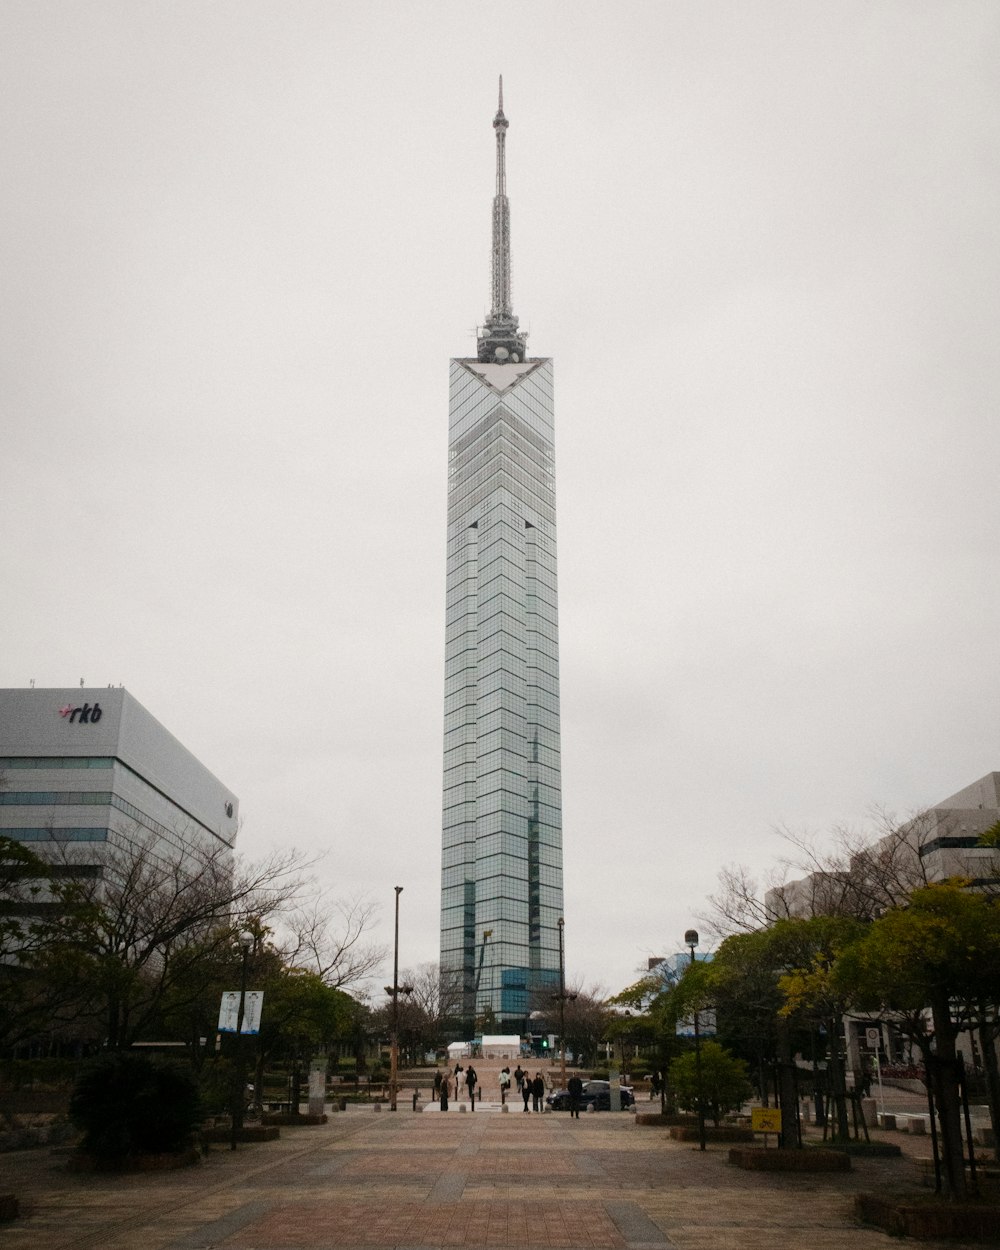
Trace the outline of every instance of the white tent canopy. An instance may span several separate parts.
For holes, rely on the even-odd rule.
[[[497,1058],[514,1059],[519,1058],[521,1051],[521,1038],[517,1035],[483,1035],[481,1042],[481,1053],[484,1058]]]

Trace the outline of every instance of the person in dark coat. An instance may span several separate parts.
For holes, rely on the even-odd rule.
[[[477,1082],[477,1075],[474,1067],[470,1064],[465,1074],[465,1082],[468,1090],[470,1101],[474,1110],[475,1093],[475,1089]]]
[[[544,1095],[545,1087],[544,1080],[541,1073],[537,1073],[531,1084],[532,1101],[533,1105],[532,1109],[536,1112],[541,1112],[542,1108],[542,1099]]]
[[[569,1096],[569,1108],[571,1117],[579,1118],[580,1112],[581,1099],[583,1091],[583,1083],[579,1075],[573,1075],[569,1080],[567,1084],[567,1089]]]
[[[529,1104],[532,1094],[532,1082],[525,1073],[521,1088],[524,1105],[524,1112],[530,1112]]]
[[[449,1085],[450,1084],[448,1075],[446,1073],[441,1080],[439,1095],[441,1111],[448,1111]]]
[[[433,1081],[433,1087],[432,1100],[436,1101],[439,1099],[442,1082],[442,1075],[439,1069],[435,1073]]]

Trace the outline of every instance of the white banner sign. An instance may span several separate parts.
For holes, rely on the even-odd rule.
[[[242,1025],[239,1031],[246,1036],[259,1034],[263,995],[263,991],[245,991]],[[223,992],[220,1009],[218,1031],[225,1033],[236,1033],[239,1019],[239,1012],[241,995],[239,991]]]

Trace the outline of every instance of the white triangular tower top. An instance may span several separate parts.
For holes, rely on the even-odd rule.
[[[515,385],[528,373],[538,367],[540,360],[533,360],[525,362],[500,364],[472,359],[460,361],[468,370],[483,380],[493,389],[498,392],[506,391]]]

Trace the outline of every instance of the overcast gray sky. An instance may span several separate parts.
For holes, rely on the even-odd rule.
[[[457,3],[0,1],[0,264],[0,686],[122,683],[240,796],[247,854],[290,843],[330,852],[320,871],[338,892],[382,901],[381,939],[391,940],[393,885],[402,883],[401,965],[437,959],[448,357],[474,352],[472,330],[487,309],[496,75],[504,73],[515,308],[535,354],[555,357],[568,976],[618,990],[650,953],[675,950],[728,862],[766,869],[784,850],[776,826],[822,833],[840,821],[861,827],[876,802],[905,815],[1000,767],[998,307],[1000,287],[1000,7],[991,2]]]

